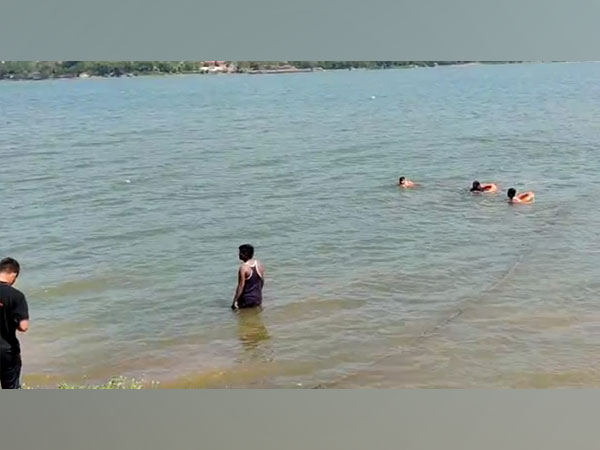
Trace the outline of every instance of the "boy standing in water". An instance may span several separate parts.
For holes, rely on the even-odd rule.
[[[29,318],[27,301],[23,293],[12,287],[20,272],[20,266],[18,262],[10,257],[0,260],[0,384],[2,389],[20,389],[21,365],[20,345],[15,332],[27,332],[29,325]]]
[[[238,282],[231,308],[233,309],[257,307],[262,305],[262,289],[264,285],[264,267],[258,260],[254,259],[254,249],[252,245],[248,244],[244,244],[239,247],[239,258],[242,262],[238,271]]]

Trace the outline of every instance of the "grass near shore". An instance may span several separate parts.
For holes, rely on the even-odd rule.
[[[56,386],[56,389],[82,389],[86,390],[93,389],[137,389],[156,388],[160,382],[153,381],[149,383],[142,380],[138,380],[134,378],[129,378],[120,376],[111,378],[110,380],[103,384],[89,385],[85,384],[79,385],[67,383],[61,383]],[[23,389],[36,389],[34,387],[23,384]]]

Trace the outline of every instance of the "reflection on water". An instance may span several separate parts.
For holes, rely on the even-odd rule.
[[[237,321],[237,329],[238,337],[244,351],[241,360],[259,360],[265,362],[271,362],[273,358],[272,349],[269,344],[270,337],[262,318],[262,308],[241,309],[234,313]]]

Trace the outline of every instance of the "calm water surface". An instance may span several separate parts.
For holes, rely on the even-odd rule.
[[[165,387],[523,387],[600,386],[600,246],[600,151],[600,63],[472,66],[406,70],[334,72],[277,76],[209,76],[0,83],[0,144],[4,213],[1,253],[21,260],[24,271],[18,286],[29,296],[33,327],[23,341],[25,382],[51,386],[60,381],[100,381],[117,374],[160,380]],[[238,244],[252,242],[268,271],[264,311],[233,314],[229,309],[236,278]],[[507,187],[536,191],[536,204],[510,207],[504,200]],[[499,183],[501,194],[475,197],[466,191],[473,179]],[[422,184],[417,190],[400,191],[393,183],[402,174]]]

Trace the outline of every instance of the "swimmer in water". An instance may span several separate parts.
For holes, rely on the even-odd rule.
[[[409,180],[404,177],[400,177],[398,181],[398,186],[405,188],[410,188],[415,187],[415,183],[414,182]]]
[[[534,193],[530,191],[517,194],[516,189],[511,188],[507,191],[507,195],[509,199],[509,203],[532,203],[534,200]]]
[[[498,189],[496,184],[490,183],[482,184],[478,181],[473,181],[470,191],[471,192],[476,193],[474,192],[485,193],[492,193],[497,191]]]

